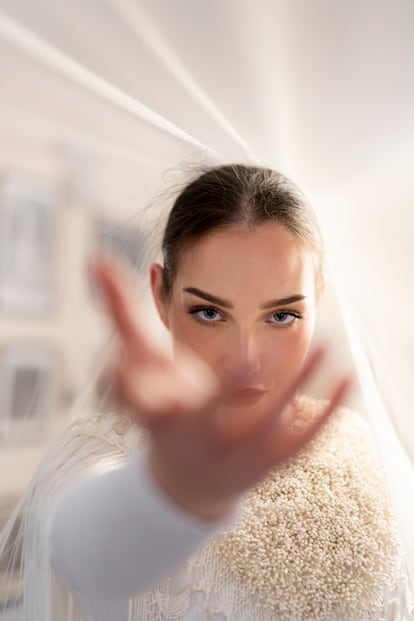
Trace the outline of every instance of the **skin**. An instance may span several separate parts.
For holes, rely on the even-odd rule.
[[[158,264],[151,267],[152,290],[159,314],[165,325],[171,331],[175,348],[181,344],[193,351],[221,377],[233,369],[238,362],[245,363],[249,371],[245,387],[257,387],[266,391],[254,407],[266,407],[271,399],[283,394],[297,376],[306,358],[314,331],[316,305],[314,267],[311,255],[284,226],[274,223],[264,223],[252,230],[243,227],[215,232],[198,241],[183,257],[170,299],[166,301],[162,288],[162,268]],[[191,286],[230,302],[232,310],[205,300],[195,294],[184,291]],[[299,295],[305,299],[264,309],[260,306],[269,301],[289,298]],[[190,314],[191,309],[203,306],[207,309]]]
[[[237,227],[213,232],[198,241],[183,256],[168,299],[162,287],[162,267],[156,263],[151,267],[150,276],[153,295],[161,319],[171,332],[174,351],[173,359],[155,343],[145,329],[146,323],[124,266],[100,257],[93,266],[93,274],[98,280],[106,299],[108,311],[119,337],[120,353],[113,372],[115,395],[138,423],[147,427],[151,435],[148,465],[155,480],[171,499],[189,513],[204,519],[215,519],[230,510],[243,492],[263,479],[269,471],[304,447],[321,427],[344,397],[349,385],[348,378],[339,378],[331,399],[323,415],[303,429],[294,431],[288,426],[292,399],[319,366],[324,351],[318,351],[306,360],[314,329],[316,305],[312,255],[284,227],[274,223],[267,223],[252,229]],[[201,299],[199,293],[184,291],[190,287],[225,300],[232,308]],[[270,300],[298,296],[302,299],[263,309],[262,305]],[[240,390],[260,388],[260,395],[241,396]]]

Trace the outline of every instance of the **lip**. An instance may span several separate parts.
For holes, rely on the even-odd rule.
[[[228,400],[225,402],[234,406],[246,406],[253,405],[267,392],[263,389],[255,388],[248,388],[240,390],[236,393]]]

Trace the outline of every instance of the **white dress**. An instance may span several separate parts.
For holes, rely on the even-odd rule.
[[[76,421],[69,429],[36,478],[28,508],[26,528],[27,553],[24,621],[225,621],[413,621],[413,605],[397,531],[368,428],[358,415],[340,407],[316,439],[300,454],[269,475],[266,480],[244,496],[237,511],[224,522],[204,522],[182,512],[157,487],[147,467],[145,436],[122,417],[102,415]],[[319,412],[324,403],[303,397],[297,404],[298,426]]]

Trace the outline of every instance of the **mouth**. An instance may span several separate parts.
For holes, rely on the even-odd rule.
[[[259,401],[263,396],[267,392],[263,389],[253,388],[246,388],[235,393],[231,398],[226,401],[226,404],[234,406],[245,406],[253,405]]]

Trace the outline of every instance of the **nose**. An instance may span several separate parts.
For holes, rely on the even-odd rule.
[[[245,334],[238,337],[238,340],[232,346],[233,351],[229,351],[228,365],[230,371],[241,364],[246,370],[248,378],[259,374],[262,369],[262,362],[260,352],[260,346],[257,339],[253,335]]]

